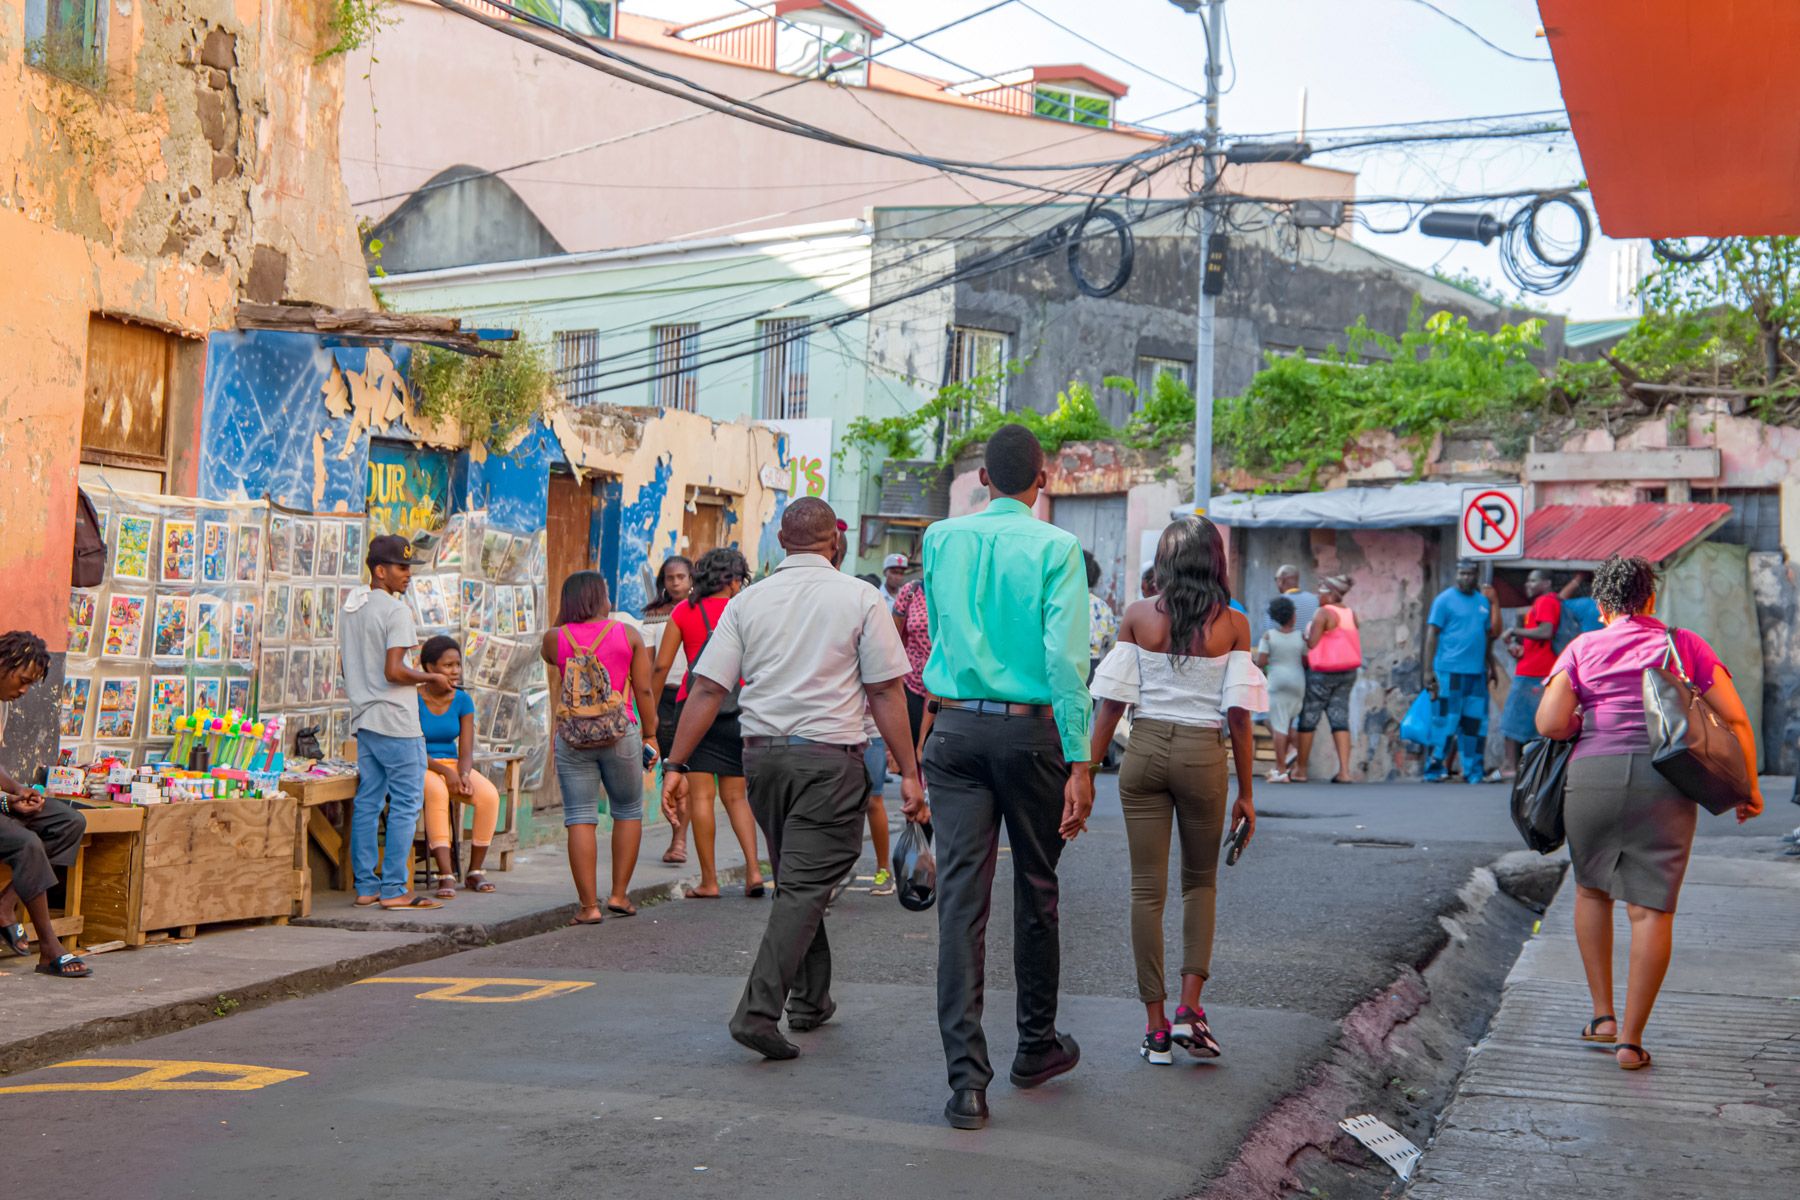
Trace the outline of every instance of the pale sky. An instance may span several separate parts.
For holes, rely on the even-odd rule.
[[[1226,64],[1220,120],[1225,133],[1293,137],[1305,88],[1309,136],[1328,137],[1327,128],[1561,109],[1562,100],[1553,64],[1511,60],[1414,0],[1227,0],[1225,11],[1235,72]],[[1131,85],[1118,117],[1142,121],[1194,100],[1193,95],[1152,78],[1152,73],[1202,90],[1204,43],[1199,21],[1163,0],[1023,0],[929,39],[923,44],[975,72],[995,74],[1036,63],[1084,62]],[[1572,138],[1564,136],[1517,142],[1453,142],[1317,155],[1315,163],[1359,171],[1358,194],[1426,197],[1577,183],[1583,176]],[[1471,272],[1512,296],[1500,266],[1498,247],[1357,229],[1357,241],[1424,269]],[[1533,0],[1433,0],[1506,50],[1532,58],[1549,56]],[[1573,285],[1553,297],[1526,296],[1527,306],[1587,318],[1615,315],[1611,278],[1620,244],[1598,234]],[[857,0],[893,34],[916,36],[992,0]],[[625,10],[689,21],[741,9],[735,0],[625,0]],[[883,53],[882,62],[939,78],[960,78],[955,68],[911,46]],[[1199,127],[1204,111],[1195,105],[1149,123],[1170,131]],[[1122,62],[1062,31],[1024,7],[1024,2],[1123,57]],[[1400,208],[1368,208],[1364,213],[1374,225],[1398,225],[1405,215]],[[1498,217],[1511,214],[1513,201],[1485,206]],[[891,36],[876,44],[877,52],[895,45]]]

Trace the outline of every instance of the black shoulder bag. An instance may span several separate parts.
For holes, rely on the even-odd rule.
[[[1684,795],[1717,816],[1751,800],[1755,786],[1736,735],[1692,683],[1685,670],[1674,640],[1675,629],[1666,630],[1667,649],[1661,665],[1644,669],[1641,683],[1652,765]]]

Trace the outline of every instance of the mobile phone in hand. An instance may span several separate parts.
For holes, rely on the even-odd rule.
[[[653,746],[645,744],[642,748],[642,752],[643,766],[645,770],[650,770],[656,759],[656,750]]]
[[[1240,819],[1233,827],[1225,843],[1228,851],[1226,861],[1228,866],[1235,865],[1245,847],[1248,835],[1248,823]]]

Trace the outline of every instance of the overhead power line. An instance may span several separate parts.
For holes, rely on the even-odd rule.
[[[1034,6],[1026,0],[1016,0],[1019,6],[1049,24],[1073,37],[1117,62],[1130,66],[1138,73],[1204,101],[1204,94],[1184,84],[1157,73],[1144,66],[1136,59],[1130,58],[1111,50]],[[741,4],[747,0],[738,0]]]
[[[1410,2],[1426,8],[1459,27],[1489,48],[1511,59],[1529,63],[1554,63],[1550,56],[1530,56],[1519,54],[1495,43],[1469,24],[1429,0],[1408,0]]]
[[[1172,147],[1162,145],[1122,158],[1090,163],[1058,164],[1020,164],[1008,167],[988,163],[928,156],[864,142],[707,88],[672,72],[651,67],[499,0],[487,0],[488,5],[514,16],[525,25],[542,29],[559,41],[546,40],[520,25],[475,10],[457,0],[432,0],[436,4],[504,34],[598,72],[732,116],[740,120],[845,148],[860,150],[1013,187],[1018,181],[991,173],[998,170],[1067,172],[1085,167],[1116,167],[1169,153]],[[1083,199],[1107,199],[1105,195],[1034,185],[1043,192]]]

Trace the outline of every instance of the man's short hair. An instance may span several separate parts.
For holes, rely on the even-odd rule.
[[[783,512],[781,530],[788,543],[796,545],[817,545],[830,541],[835,544],[838,533],[836,513],[824,500],[814,497],[804,497],[790,503]]]
[[[984,464],[992,487],[1002,495],[1018,495],[1030,489],[1045,463],[1044,451],[1036,436],[1023,425],[1013,423],[1002,426],[989,437],[986,446]]]
[[[1094,555],[1085,549],[1083,549],[1088,588],[1092,590],[1100,580],[1102,573],[1100,565]]]
[[[1277,567],[1274,577],[1279,578],[1291,575],[1298,580],[1300,573],[1298,567],[1292,564],[1284,563]]]

